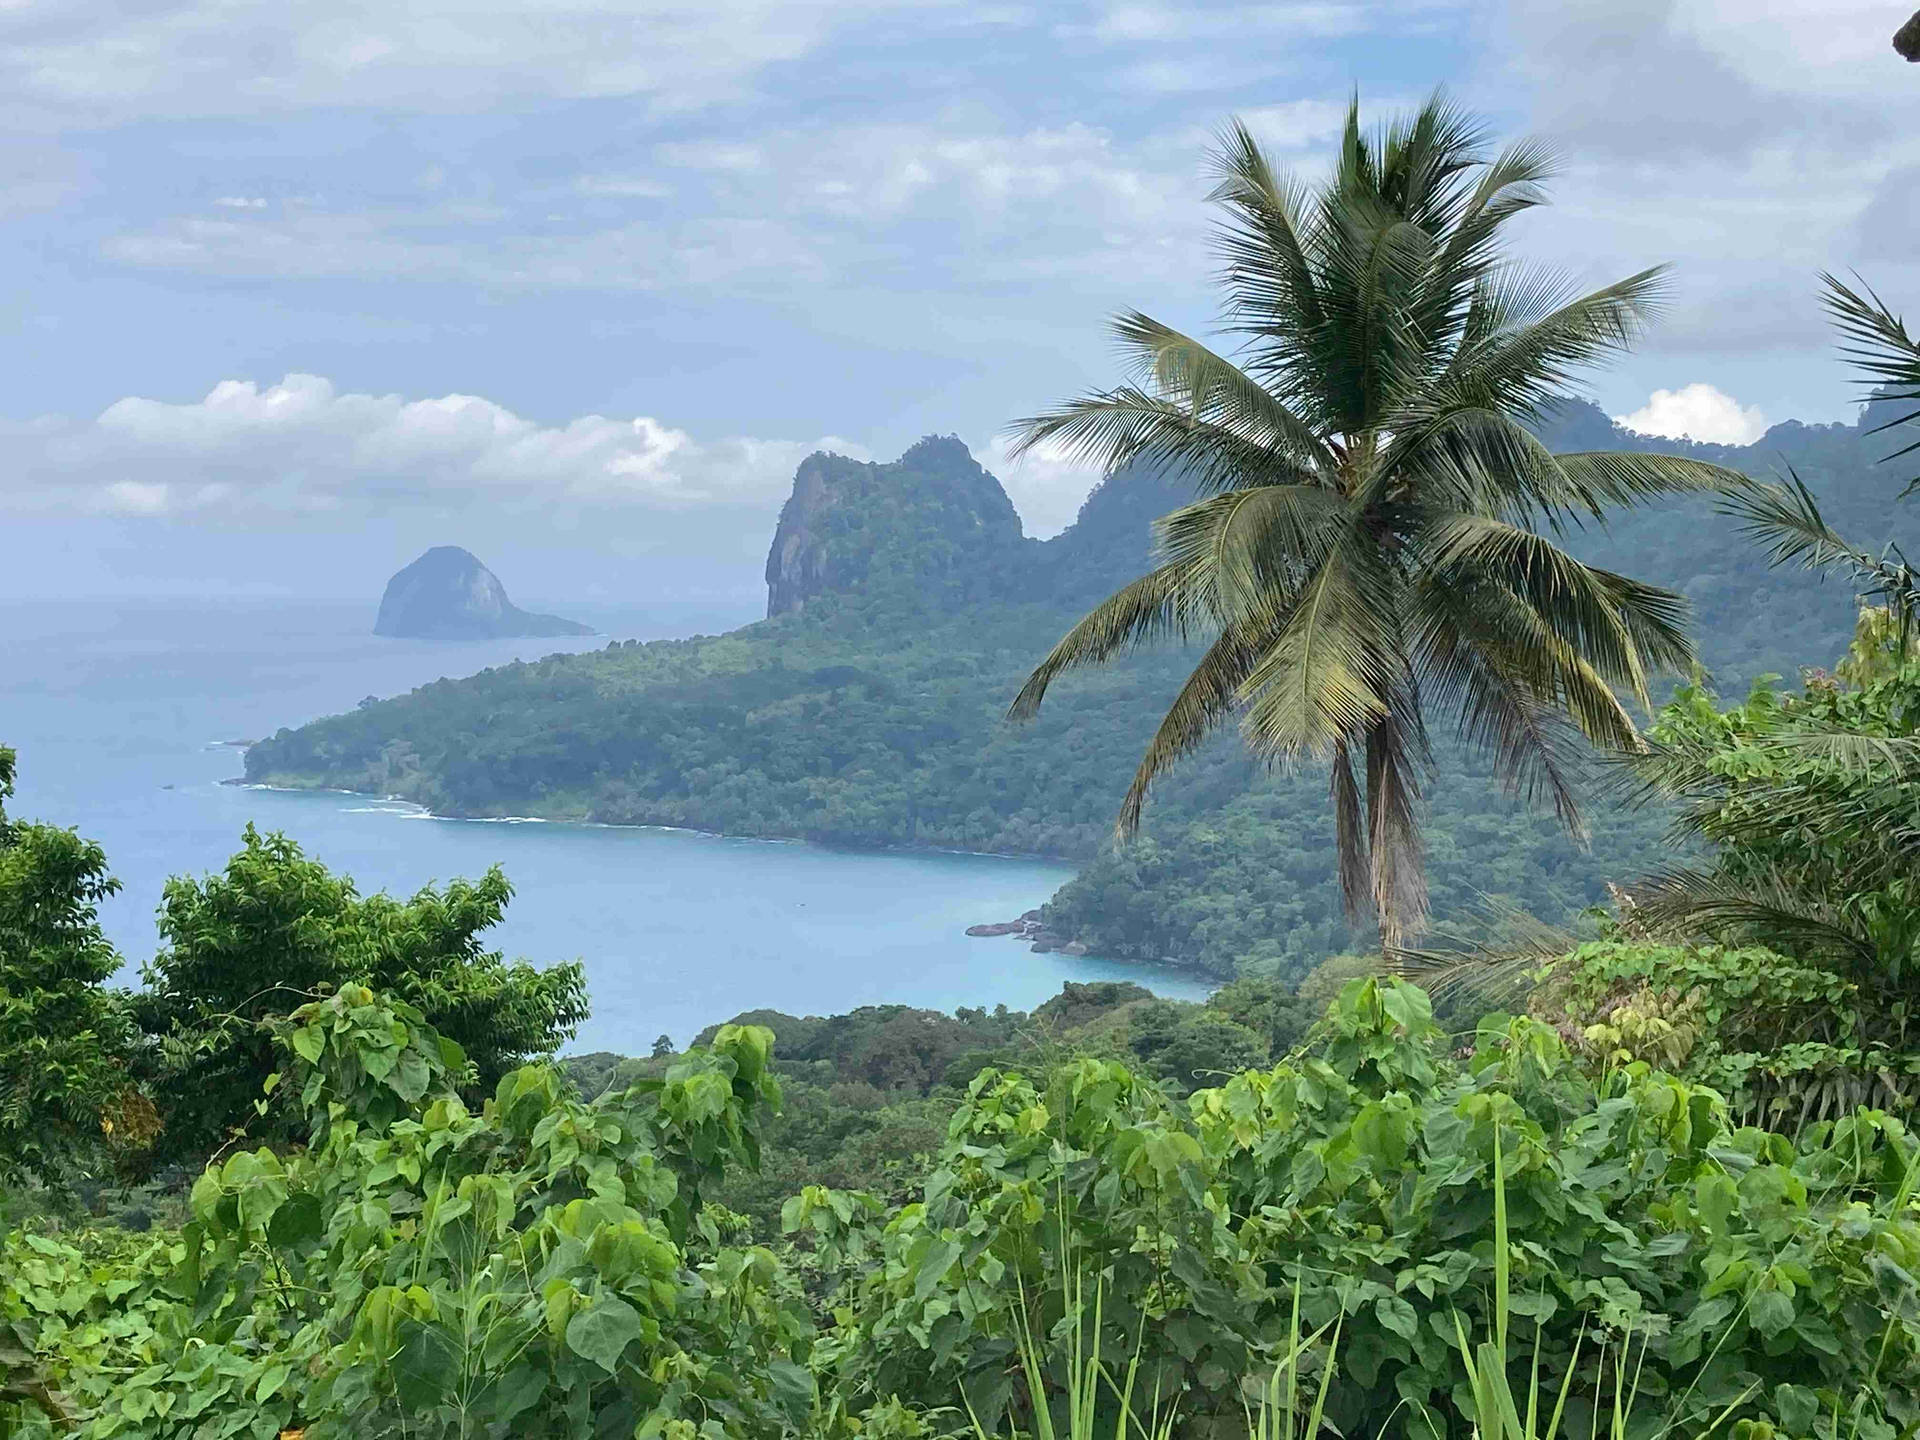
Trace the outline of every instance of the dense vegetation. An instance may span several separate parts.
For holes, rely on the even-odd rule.
[[[1341,957],[1318,970],[1298,992],[1261,979],[1231,982],[1201,1004],[1158,999],[1137,985],[1118,983],[1073,984],[1032,1012],[964,1008],[952,1016],[905,1006],[868,1007],[833,1017],[801,1017],[765,1010],[745,1011],[728,1023],[769,1027],[780,1040],[772,1063],[783,1087],[783,1106],[765,1125],[759,1169],[731,1176],[717,1193],[726,1206],[749,1217],[761,1239],[778,1239],[783,1204],[808,1184],[868,1192],[904,1202],[945,1139],[949,1117],[975,1076],[987,1066],[1046,1068],[1072,1055],[1096,1055],[1126,1062],[1180,1098],[1224,1072],[1269,1063],[1296,1048],[1338,984],[1367,967],[1359,957]],[[667,1072],[673,1055],[631,1059],[596,1053],[567,1059],[564,1069],[589,1098]],[[699,1043],[709,1043],[718,1027],[701,1034]]]
[[[1582,1434],[1622,1407],[1612,1436],[1741,1420],[1790,1434],[1889,1435],[1913,1423],[1920,1386],[1920,1223],[1911,1204],[1920,1146],[1894,1118],[1868,1111],[1786,1138],[1733,1125],[1713,1093],[1636,1065],[1595,1081],[1537,1021],[1488,1018],[1460,1059],[1412,986],[1350,981],[1302,1055],[1195,1092],[1184,1105],[1119,1061],[1081,1058],[1028,1073],[987,1068],[972,1081],[907,1204],[810,1184],[783,1206],[783,1251],[756,1244],[714,1199],[731,1170],[758,1162],[767,1112],[782,1099],[764,1027],[729,1025],[652,1077],[582,1102],[545,1066],[510,1071],[478,1112],[461,1102],[466,1057],[411,1008],[351,984],[272,1026],[281,1067],[270,1097],[303,1145],[221,1157],[194,1186],[189,1224],[148,1238],[15,1230],[0,1251],[0,1317],[19,1345],[0,1402],[10,1433],[145,1437],[306,1436],[923,1435],[964,1429],[956,1401],[985,1429],[1026,1428],[1076,1391],[1112,1420],[1122,1388],[1081,1385],[1087,1343],[1135,1376],[1134,1404],[1197,1436],[1234,1428],[1274,1376],[1316,1389],[1338,1434],[1484,1434],[1499,1387],[1554,1395]]]
[[[401,900],[382,894],[360,897],[349,877],[335,876],[282,835],[245,830],[242,848],[219,875],[170,879],[158,914],[164,949],[143,968],[143,988],[130,992],[107,984],[124,962],[97,925],[97,903],[116,889],[101,848],[70,829],[9,819],[0,807],[0,1183],[25,1175],[56,1188],[170,1162],[196,1162],[220,1146],[276,1134],[257,1103],[274,1066],[269,1023],[305,1000],[347,984],[374,982],[416,1007],[467,1055],[469,1093],[488,1090],[511,1068],[552,1053],[586,1015],[585,974],[578,963],[539,969],[483,948],[481,933],[498,924],[512,890],[500,870]],[[15,753],[0,745],[0,802],[13,792]]]
[[[335,876],[281,834],[261,835],[249,824],[241,848],[221,874],[168,881],[158,915],[163,949],[147,967],[131,1006],[139,1031],[153,1042],[144,1056],[163,1071],[154,1089],[168,1097],[162,1113],[162,1153],[191,1154],[247,1127],[261,1085],[274,1068],[271,1047],[261,1022],[307,996],[351,982],[370,983],[418,1008],[440,1032],[463,1047],[479,1088],[490,1091],[505,1072],[550,1050],[587,1015],[584,969],[576,962],[540,970],[483,949],[481,933],[499,924],[512,889],[497,866],[476,883],[455,880],[442,891],[430,886],[404,902],[382,894],[360,898],[350,878]]]
[[[1030,668],[1081,608],[1147,564],[1150,519],[1178,503],[1178,487],[1133,470],[1095,491],[1075,527],[1049,542],[1020,541],[999,603],[956,605],[946,618],[902,617],[860,593],[822,592],[804,610],[718,637],[636,644],[493,669],[274,736],[248,754],[250,779],[397,793],[448,813],[549,815],[868,845],[925,845],[1063,856],[1085,864],[1053,904],[1054,922],[1109,955],[1187,959],[1228,975],[1242,968],[1296,979],[1325,955],[1367,943],[1346,921],[1334,874],[1324,774],[1264,774],[1227,745],[1203,749],[1162,788],[1140,844],[1113,850],[1108,842],[1128,773],[1191,661],[1177,650],[1154,652],[1061,685],[1031,726],[1007,726],[1002,714]],[[1686,500],[1657,515],[1626,515],[1576,545],[1588,558],[1676,588],[1692,601],[1699,651],[1716,678],[1730,685],[1841,652],[1854,620],[1849,587],[1774,569],[1707,500]],[[1587,850],[1505,794],[1485,766],[1450,748],[1443,733],[1427,831],[1435,914],[1444,917],[1489,892],[1557,921],[1605,900],[1605,881],[1632,873],[1659,842],[1665,822],[1650,815],[1594,808]],[[1787,426],[1750,448],[1665,446],[1760,474],[1792,464],[1843,530],[1886,534],[1885,482],[1871,468],[1887,446],[1860,426]],[[1643,445],[1588,407],[1571,408],[1546,433],[1556,449]],[[963,464],[953,445],[922,452],[914,466]]]
[[[112,1136],[114,1115],[142,1109],[129,1092],[124,1066],[131,1028],[123,1004],[103,987],[120,962],[97,922],[96,904],[116,890],[101,847],[64,828],[7,818],[4,805],[14,791],[16,756],[0,745],[0,1185],[25,1173],[61,1177],[76,1147],[95,1145],[104,1129]]]
[[[511,967],[478,943],[508,897],[500,875],[399,901],[361,896],[278,838],[252,834],[225,873],[168,888],[163,951],[139,997],[116,992],[93,906],[112,887],[101,852],[71,832],[0,817],[0,1208],[19,1219],[0,1240],[0,1434],[162,1440],[633,1436],[635,1440],[1224,1439],[1554,1440],[1564,1432],[1618,1440],[1899,1440],[1920,1431],[1920,1140],[1907,1123],[1920,1056],[1909,1035],[1920,966],[1920,583],[1898,550],[1857,549],[1802,486],[1731,485],[1721,499],[1781,561],[1848,570],[1873,599],[1840,666],[1725,708],[1701,682],[1682,687],[1620,769],[1681,843],[1662,867],[1649,849],[1584,944],[1531,919],[1504,946],[1329,958],[1299,988],[1245,976],[1202,1005],[1168,1005],[1129,985],[1071,987],[1032,1014],[875,1009],[827,1019],[748,1012],[683,1053],[550,1059],[580,1011],[578,972]],[[764,637],[874,637],[876,594],[803,593],[835,564],[833,517],[789,512],[777,570],[800,614],[766,630],[597,661],[680,669],[659,698],[774,672]],[[365,765],[370,743],[392,778],[437,785],[450,750],[394,749],[382,728],[420,721],[408,744],[481,745],[490,721],[454,742],[430,723],[479,696],[524,700],[529,675],[593,708],[632,700],[601,668],[547,665],[399,701],[373,729],[323,725],[255,752]],[[1920,406],[1920,346],[1885,308],[1830,282],[1829,304],[1895,398]],[[1203,755],[1195,800],[1155,840],[1177,867],[1214,817],[1273,794]],[[135,1179],[169,1149],[205,1162],[158,1210],[102,1224],[98,1181]],[[865,742],[892,671],[873,653],[862,726],[736,725],[768,765],[788,735]],[[937,625],[937,574],[867,557],[865,568]],[[1442,1009],[1386,967],[1438,967]],[[1020,622],[1006,607],[971,615],[970,634]],[[1372,243],[1418,250],[1402,216]],[[523,740],[553,731],[505,705]],[[1487,1004],[1500,991],[1526,997],[1523,1016]]]

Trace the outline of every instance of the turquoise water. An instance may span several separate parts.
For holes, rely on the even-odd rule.
[[[966,925],[1008,918],[1041,903],[1073,872],[1055,863],[947,853],[858,852],[649,829],[435,819],[407,806],[359,796],[265,791],[220,783],[241,773],[240,752],[220,742],[249,738],[434,680],[524,658],[605,644],[604,638],[426,644],[367,635],[373,607],[345,603],[168,602],[0,603],[0,741],[20,751],[20,791],[13,814],[73,826],[102,843],[124,891],[103,906],[103,923],[134,969],[155,950],[153,913],[167,875],[216,870],[236,848],[245,822],[284,832],[363,889],[404,892],[501,863],[518,891],[495,943],[538,964],[580,958],[587,966],[594,1014],[571,1048],[643,1051],[662,1032],[682,1042],[703,1026],[752,1007],[822,1015],[873,1003],[1031,1007],[1070,980],[1131,978],[1172,997],[1197,998],[1206,987],[1187,976],[1088,958],[1034,955],[1014,939],[967,939]],[[554,605],[623,639],[718,631],[753,617],[721,610],[593,611]]]

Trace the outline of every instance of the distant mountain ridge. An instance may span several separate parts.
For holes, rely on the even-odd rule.
[[[524,612],[512,603],[499,579],[470,552],[458,546],[434,546],[396,573],[385,588],[373,632],[387,637],[447,640],[588,635],[593,633],[592,627],[555,616]]]
[[[1095,487],[1072,526],[1046,542],[1026,536],[1000,485],[952,437],[931,437],[885,465],[819,454],[802,463],[768,555],[769,618],[723,636],[634,644],[497,668],[278,734],[247,753],[250,780],[395,793],[446,814],[539,815],[872,845],[936,846],[1070,857],[1085,868],[1048,906],[1048,926],[1108,954],[1296,971],[1353,942],[1335,887],[1322,777],[1264,775],[1229,737],[1195,755],[1155,793],[1145,839],[1119,850],[1109,844],[1119,793],[1191,657],[1177,647],[1143,653],[1064,683],[1032,726],[1008,726],[1004,709],[1026,674],[1079,612],[1150,564],[1151,521],[1192,496],[1175,478],[1131,469]],[[1569,542],[1599,564],[1682,590],[1694,604],[1701,657],[1728,690],[1761,673],[1832,663],[1849,638],[1855,602],[1843,582],[1777,569],[1704,497],[1628,513]],[[1520,810],[1477,763],[1445,744],[1431,796],[1432,881],[1439,916],[1494,892],[1553,921],[1604,899],[1604,884],[1659,864],[1660,817],[1594,806],[1592,849],[1581,851],[1547,817]],[[1539,426],[1555,449],[1669,449],[1772,475],[1790,466],[1819,494],[1835,527],[1874,548],[1913,526],[1893,499],[1903,477],[1874,463],[1898,444],[1856,425],[1780,425],[1746,449],[1670,442],[1624,433],[1593,405],[1567,404]]]

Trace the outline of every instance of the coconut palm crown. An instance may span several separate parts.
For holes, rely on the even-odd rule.
[[[1508,221],[1542,203],[1552,157],[1529,141],[1489,156],[1483,128],[1438,94],[1416,113],[1369,134],[1352,105],[1331,176],[1315,186],[1279,174],[1246,127],[1235,122],[1214,152],[1225,327],[1238,344],[1234,359],[1137,311],[1119,315],[1113,327],[1133,377],[1018,424],[1016,452],[1042,447],[1111,469],[1140,462],[1190,476],[1200,498],[1158,522],[1156,567],[1102,603],[1069,631],[1026,682],[1011,713],[1033,715],[1057,676],[1150,640],[1177,636],[1207,646],[1152,738],[1123,804],[1118,830],[1132,833],[1152,782],[1232,715],[1254,754],[1276,764],[1329,762],[1341,881],[1350,914],[1375,913],[1389,948],[1421,928],[1427,906],[1418,812],[1432,716],[1449,717],[1519,793],[1549,800],[1569,828],[1580,830],[1575,781],[1585,744],[1633,749],[1639,737],[1617,691],[1647,702],[1650,676],[1693,664],[1681,596],[1575,560],[1555,541],[1616,505],[1726,485],[1739,477],[1701,462],[1637,453],[1551,454],[1528,427],[1587,366],[1631,345],[1653,313],[1662,272],[1650,269],[1583,296],[1558,277],[1510,262],[1500,242]]]

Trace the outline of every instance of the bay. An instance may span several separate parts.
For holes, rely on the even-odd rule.
[[[129,963],[128,983],[158,944],[152,918],[167,876],[215,871],[238,846],[246,823],[283,832],[368,891],[403,893],[502,863],[517,892],[493,944],[541,964],[578,958],[587,966],[593,1013],[569,1049],[643,1051],[662,1033],[683,1044],[701,1027],[753,1007],[823,1015],[874,1003],[1029,1008],[1070,980],[1134,979],[1169,997],[1199,998],[1208,986],[1187,975],[1087,957],[1037,956],[1016,940],[966,938],[967,924],[1008,918],[1043,902],[1073,871],[1039,860],[932,852],[866,852],[644,828],[437,819],[401,803],[339,793],[295,793],[237,786],[240,741],[444,677],[619,639],[715,633],[754,617],[726,604],[616,609],[533,603],[600,626],[602,637],[426,644],[371,636],[372,606],[342,601],[172,600],[0,603],[0,742],[19,751],[20,783],[12,814],[72,826],[101,843],[124,890],[101,907],[104,926]]]

